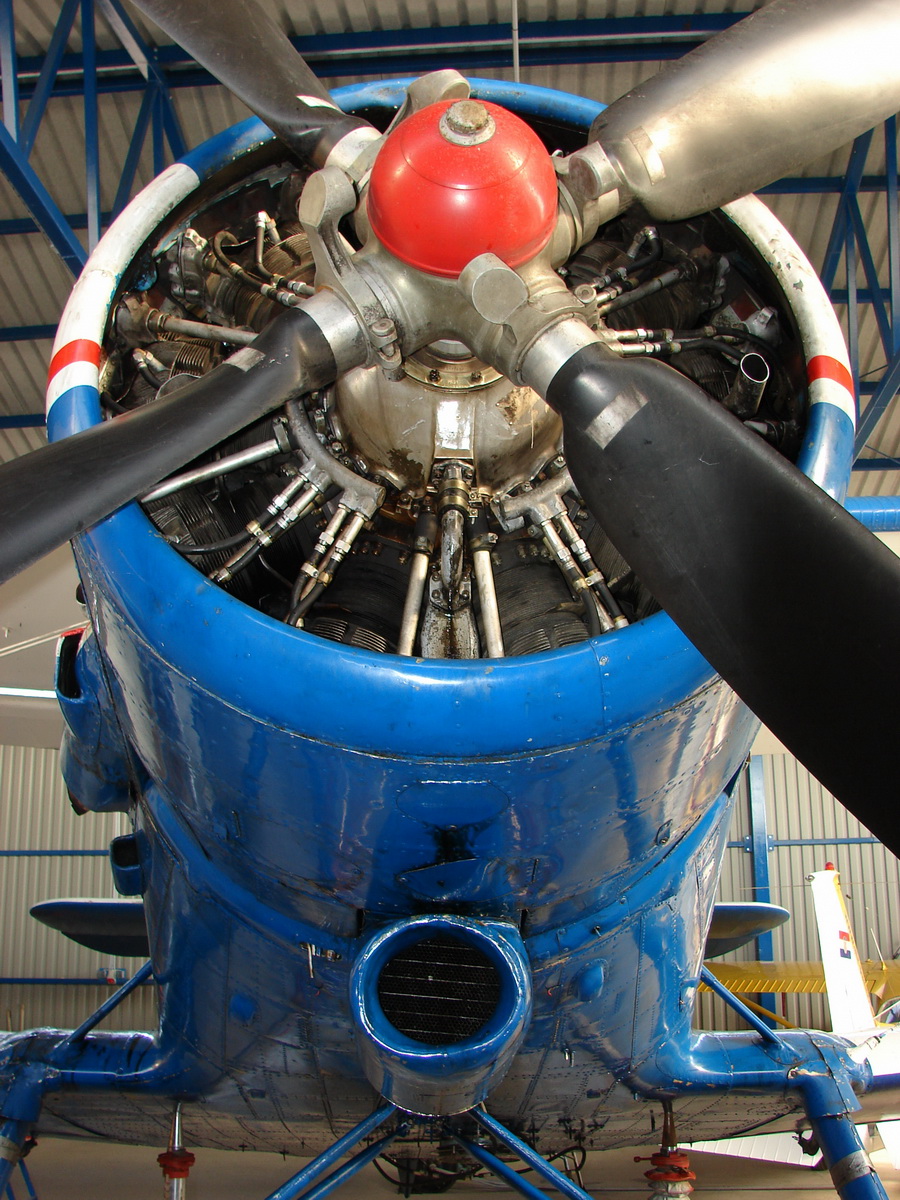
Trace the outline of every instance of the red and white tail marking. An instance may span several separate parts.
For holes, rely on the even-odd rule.
[[[875,1027],[874,1013],[851,928],[845,901],[841,888],[839,872],[829,865],[825,870],[813,873],[809,878],[813,896],[827,993],[833,1031],[843,1036]]]

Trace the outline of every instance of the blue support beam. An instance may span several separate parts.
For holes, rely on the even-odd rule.
[[[19,137],[19,77],[15,41],[13,0],[0,0],[0,97],[2,97],[3,121],[7,131],[14,141]]]
[[[893,471],[900,470],[900,459],[885,457],[880,457],[872,456],[870,457],[860,457],[855,460],[852,468],[854,472],[883,471]]]
[[[20,217],[18,218],[0,219],[0,238],[7,236],[42,233],[42,229],[32,217]],[[86,230],[88,222],[87,213],[81,212],[79,213],[63,214],[63,219],[72,231]],[[101,216],[104,225],[108,224],[113,215],[111,211],[104,211]]]
[[[13,326],[0,329],[0,342],[9,341],[31,341],[47,339],[54,339],[57,327],[55,324],[43,324],[39,325]]]
[[[900,388],[900,353],[898,353],[888,365],[871,398],[863,413],[860,421],[855,444],[857,455],[865,448],[877,424]]]
[[[144,95],[122,171],[112,211],[113,217],[117,216],[128,203],[134,183],[136,173],[153,113],[156,95],[152,89],[147,89]]]
[[[859,312],[857,278],[857,247],[852,227],[848,204],[847,209],[847,236],[844,248],[846,267],[848,294],[848,301],[846,318],[847,328],[847,345],[851,374],[854,385],[857,424],[859,417],[860,407],[859,384],[860,373],[859,350]]]
[[[890,309],[893,316],[893,335],[892,352],[894,356],[900,354],[900,206],[898,202],[898,179],[897,119],[895,115],[885,122],[885,144],[886,178],[885,194],[887,210],[889,290],[890,294]]]
[[[847,331],[852,373],[857,383],[857,397],[868,394],[871,398],[862,413],[855,443],[856,457],[862,454],[878,423],[900,389],[900,227],[898,223],[897,118],[890,118],[883,126],[886,167],[884,189],[888,237],[888,276],[887,287],[879,277],[858,203],[863,174],[874,131],[857,138],[853,147],[823,263],[821,277],[833,302],[847,305]],[[873,388],[859,385],[859,304],[872,303],[882,345],[887,362],[882,375]],[[859,469],[892,469],[876,458],[866,457]],[[835,281],[842,258],[845,262],[846,288],[835,288]],[[861,265],[868,288],[860,289],[857,279],[857,263]]]
[[[874,262],[866,228],[859,207],[858,198],[854,196],[847,201],[850,228],[858,250],[859,256],[867,282],[883,348],[886,356],[891,355],[893,337],[891,320],[881,292],[877,269]],[[855,296],[859,304],[859,289]]]
[[[832,288],[848,238],[848,217],[846,205],[847,198],[855,198],[858,192],[873,134],[872,130],[856,138],[853,146],[844,179],[844,183],[820,274],[823,284],[828,292]]]
[[[0,416],[0,430],[28,428],[42,428],[45,424],[45,415],[42,413],[26,413]]]
[[[0,166],[15,190],[20,196],[36,222],[72,273],[77,276],[84,266],[87,256],[80,242],[44,185],[22,154],[20,148],[11,136],[5,126],[0,126]]]
[[[752,857],[753,897],[756,902],[769,903],[771,899],[768,855],[770,851],[763,760],[761,756],[755,755],[751,757],[747,775],[750,824],[750,850]],[[773,962],[773,943],[771,931],[757,936],[757,959],[764,962]],[[774,1013],[776,1009],[776,997],[773,993],[760,994],[759,1004]]]
[[[22,87],[23,77],[15,52],[13,0],[0,0],[0,60],[3,70],[4,116],[7,135],[0,164],[33,214],[33,224],[21,218],[7,223],[0,233],[27,232],[37,228],[46,233],[72,269],[78,271],[85,260],[80,250],[73,253],[76,237],[45,187],[42,195],[28,163],[49,98],[60,95],[59,79],[69,58],[64,51],[76,14],[80,14],[82,46],[78,79],[84,114],[86,220],[89,250],[97,244],[109,215],[101,209],[101,175],[98,100],[101,84],[103,54],[96,49],[94,0],[65,0],[47,52],[30,87]],[[95,0],[125,47],[123,52],[139,75],[145,96],[112,211],[121,211],[130,196],[151,116],[154,128],[154,167],[157,172],[165,165],[165,141],[176,158],[184,154],[187,148],[163,72],[118,0]],[[21,129],[18,124],[19,96],[31,97]]]
[[[145,101],[149,95],[159,117],[160,138],[165,137],[175,158],[181,157],[188,148],[172,103],[165,75],[157,60],[156,52],[147,46],[133,22],[118,0],[96,0],[113,30],[147,84]]]
[[[30,156],[40,122],[44,114],[47,102],[53,89],[71,29],[80,7],[80,0],[64,0],[47,52],[43,60],[37,82],[31,91],[29,104],[19,135],[19,143],[26,158]]]
[[[420,73],[449,66],[468,69],[512,65],[511,26],[496,23],[292,37],[292,42],[320,77]],[[657,61],[680,57],[716,33],[731,26],[748,13],[732,13],[523,22],[518,26],[522,65],[549,65],[562,62],[616,62]],[[179,46],[171,45],[154,48],[146,62],[157,64],[169,88],[216,85],[216,80],[193,62]],[[100,92],[142,89],[147,79],[127,48],[97,53]],[[84,62],[81,54],[71,53],[63,57],[57,95],[74,95],[83,84]],[[19,63],[19,80],[23,93],[42,70],[42,58],[23,56]]]
[[[95,857],[108,858],[110,853],[108,849],[32,849],[0,850],[0,858],[23,857]]]

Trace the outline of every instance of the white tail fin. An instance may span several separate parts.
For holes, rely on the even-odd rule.
[[[874,1026],[874,1014],[840,884],[839,872],[829,864],[827,868],[808,877],[812,890],[818,929],[821,953],[833,1032],[843,1035],[870,1029]]]

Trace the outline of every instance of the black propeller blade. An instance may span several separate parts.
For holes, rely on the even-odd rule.
[[[335,105],[329,94],[282,31],[255,0],[215,0],[214,4],[180,0],[138,0],[138,7],[255,113],[296,155],[321,167],[335,144],[352,131],[370,126],[364,120],[343,114]]]
[[[0,510],[4,515],[5,530],[0,543],[0,583],[131,500],[149,490],[155,483],[256,419],[302,393],[332,382],[336,373],[332,351],[318,325],[298,307],[284,312],[248,347],[177,394],[54,443],[5,464],[0,471]]]
[[[599,142],[626,183],[625,192],[640,200],[656,220],[676,220],[704,212],[756,190],[848,142],[900,109],[900,69],[896,60],[900,36],[900,7],[895,0],[774,0],[615,101],[593,123],[590,138]]]
[[[900,856],[900,830],[890,798],[897,788],[891,714],[884,706],[891,671],[900,659],[900,560],[849,514],[688,379],[665,364],[650,360],[614,361],[600,345],[582,349],[555,375],[547,399],[563,416],[566,459],[585,502],[626,560],[700,651],[752,709],[827,788],[882,841]]]

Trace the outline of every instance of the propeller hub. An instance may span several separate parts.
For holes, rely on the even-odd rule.
[[[440,132],[446,141],[456,145],[466,145],[479,144],[488,140],[496,134],[496,124],[484,104],[476,100],[467,99],[453,103],[442,116],[439,125]]]
[[[557,214],[556,176],[549,154],[537,135],[517,115],[488,102],[470,101],[443,101],[426,107],[400,123],[387,137],[373,168],[368,197],[368,214],[372,229],[384,246],[402,261],[429,274],[456,278],[471,259],[489,251],[514,268],[528,261],[549,242]]]

